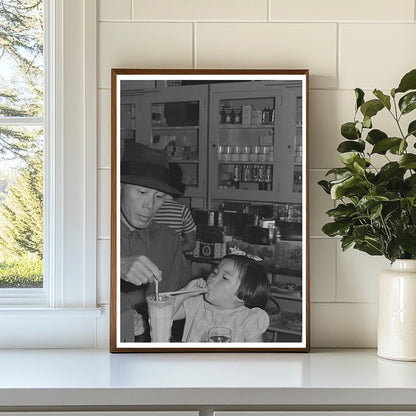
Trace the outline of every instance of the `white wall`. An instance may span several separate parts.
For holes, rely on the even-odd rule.
[[[336,150],[340,124],[352,120],[354,113],[354,87],[361,87],[370,93],[375,88],[390,90],[409,69],[416,67],[416,43],[415,0],[190,0],[99,0],[98,21],[98,108],[99,112],[98,171],[98,297],[100,304],[109,304],[110,195],[110,68],[268,68],[273,69],[310,68],[310,177],[311,253],[311,331],[312,347],[376,347],[377,277],[380,271],[388,266],[388,262],[378,257],[371,257],[355,251],[341,252],[338,240],[326,238],[320,230],[326,219],[324,212],[334,206],[332,202],[317,185],[327,169],[336,165],[338,160]],[[106,324],[98,342],[106,347]],[[382,126],[387,125],[389,120],[382,118]]]

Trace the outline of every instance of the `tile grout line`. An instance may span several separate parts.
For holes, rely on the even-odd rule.
[[[218,19],[214,20],[186,19],[182,20],[178,19],[106,19],[98,19],[97,23],[208,23],[212,24],[221,23],[244,23],[251,24],[266,23],[289,24],[305,24],[309,25],[320,24],[343,24],[366,25],[381,25],[388,24],[395,25],[393,24],[404,25],[402,24],[414,25],[414,20],[358,20],[279,20],[272,20],[265,19],[254,19],[250,20],[244,19],[226,19],[222,20]],[[131,13],[133,13],[132,9]]]
[[[133,21],[133,1],[135,0],[130,0],[130,20]]]

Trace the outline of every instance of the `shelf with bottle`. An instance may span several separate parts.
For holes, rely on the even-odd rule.
[[[218,180],[218,189],[233,189],[248,190],[269,191],[273,190],[273,164],[226,164],[220,163],[218,167],[219,171]]]
[[[219,145],[218,148],[218,160],[220,163],[225,162],[233,162],[262,163],[274,163],[274,145],[260,146],[227,146]]]
[[[234,128],[242,127],[245,128],[255,128],[262,125],[272,126],[273,128],[275,120],[275,101],[273,97],[268,97],[256,98],[241,99],[222,99],[219,103],[219,122],[220,128],[234,126]]]

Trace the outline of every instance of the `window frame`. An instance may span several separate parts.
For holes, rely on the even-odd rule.
[[[96,199],[97,173],[96,150],[97,145],[96,108],[97,92],[96,55],[97,0],[44,0],[45,26],[45,87],[44,212],[44,289],[6,289],[0,296],[0,333],[8,333],[0,339],[0,347],[95,347],[97,342],[97,319],[100,315],[100,310],[96,305],[96,226],[97,206]],[[66,330],[62,334],[63,324]]]

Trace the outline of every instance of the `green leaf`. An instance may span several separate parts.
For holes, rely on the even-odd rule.
[[[365,150],[365,143],[362,139],[357,141],[347,141],[341,142],[337,148],[337,151],[341,153],[349,152],[353,151],[362,152]]]
[[[368,242],[356,242],[354,246],[354,248],[367,253],[367,254],[375,256],[383,254],[381,250],[381,246],[379,244],[379,247],[373,245]]]
[[[407,141],[404,139],[400,139],[400,143],[393,146],[389,149],[390,153],[398,155],[402,155],[406,149],[407,149],[408,145]]]
[[[404,93],[405,92],[412,89],[416,89],[416,69],[413,69],[404,75],[400,82],[399,86],[396,90],[395,88],[395,93],[400,92]]]
[[[404,150],[406,150],[406,149],[408,145],[406,140],[404,139],[402,139],[401,144],[400,142],[398,154],[400,155],[403,154]]]
[[[412,135],[416,137],[416,120],[415,120],[411,122],[408,127],[408,135]]]
[[[378,195],[364,195],[361,199],[357,205],[357,207],[360,211],[365,213],[367,210],[384,201],[388,201],[388,198],[384,196]]]
[[[376,115],[379,111],[383,109],[384,107],[383,103],[381,102],[377,99],[373,99],[366,102],[360,107],[361,111],[365,118],[370,118]]]
[[[344,167],[340,168],[335,168],[331,169],[326,172],[326,176],[330,175],[331,174],[340,175],[344,175],[344,174],[352,171],[348,168]]]
[[[387,245],[387,253],[386,257],[391,261],[393,261],[397,259],[402,257],[402,251],[399,244],[397,239],[392,239]]]
[[[337,235],[344,236],[342,235],[348,234],[347,233],[351,226],[351,223],[348,221],[339,221],[330,223],[325,224],[322,228],[322,231],[327,235],[331,237],[335,237]]]
[[[355,122],[348,122],[341,125],[341,135],[347,139],[350,140],[355,140],[360,138],[362,136],[358,128],[357,130],[357,123]]]
[[[357,212],[355,207],[353,204],[349,203],[350,204],[340,204],[335,208],[327,211],[326,214],[330,217],[336,220],[342,219],[353,215]]]
[[[388,136],[386,133],[382,131],[377,129],[370,130],[367,136],[366,141],[373,145],[374,145],[381,140],[387,138]]]
[[[352,234],[356,240],[363,240],[364,242],[365,237],[372,233],[373,231],[372,227],[369,225],[359,225],[354,227]]]
[[[395,146],[399,147],[402,140],[401,138],[392,137],[388,137],[379,141],[375,144],[371,153],[374,154],[384,154],[393,147]]]
[[[318,182],[318,185],[322,187],[322,188],[326,193],[330,194],[330,186],[329,182],[325,180],[322,180]]]
[[[356,102],[356,111],[358,111],[358,110],[364,102],[364,96],[365,94],[363,90],[359,88],[355,88]]]
[[[339,155],[339,157],[340,161],[348,167],[352,167],[355,161],[360,158],[359,154],[356,152],[346,152]]]
[[[353,162],[353,168],[355,172],[362,174],[364,174],[366,166],[366,160],[361,158],[358,159]]]
[[[369,185],[357,176],[351,176],[351,177],[344,179],[341,181],[334,184],[331,188],[331,198],[335,200],[341,199],[344,195],[351,199],[354,196],[358,196],[361,198],[363,194],[369,191],[365,187]]]
[[[364,116],[362,124],[364,128],[372,128],[372,122],[371,117],[367,116]]]
[[[381,101],[385,108],[386,107],[389,111],[391,108],[391,103],[390,98],[389,96],[384,94],[381,90],[374,89],[373,94]]]
[[[389,180],[393,177],[403,178],[404,175],[406,171],[405,169],[400,167],[399,163],[395,162],[390,162],[381,167],[381,168],[378,174],[379,176],[382,181],[387,181]]]
[[[401,167],[407,169],[416,169],[416,155],[414,154],[409,153],[404,155],[399,159],[399,161],[398,162]]]
[[[416,254],[416,226],[412,226],[407,228],[401,234],[398,239],[398,241],[400,245],[404,250],[405,251],[414,255]]]
[[[377,204],[371,208],[370,209],[370,216],[369,214],[370,219],[374,220],[380,217],[382,212],[383,206],[380,202],[379,204]]]
[[[343,236],[341,240],[341,246],[343,251],[347,250],[349,248],[353,245],[354,242],[354,238],[352,236],[346,235],[348,236]]]
[[[411,92],[403,96],[399,101],[399,107],[401,111],[402,114],[406,114],[412,111],[416,108],[416,92]]]

